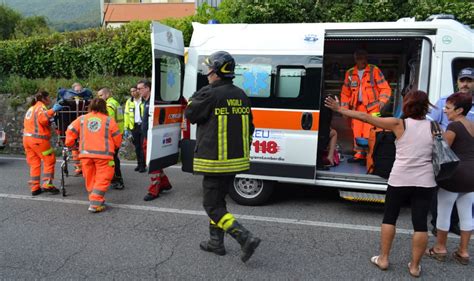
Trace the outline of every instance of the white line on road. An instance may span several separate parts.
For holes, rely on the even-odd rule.
[[[247,215],[238,215],[234,214],[235,217],[240,219],[256,221],[285,224],[301,225],[318,227],[335,228],[349,230],[358,230],[365,231],[380,232],[380,226],[356,225],[352,224],[334,223],[306,220],[271,217]],[[114,208],[147,211],[178,214],[201,216],[207,216],[207,214],[203,211],[158,207],[137,205],[120,204],[108,203],[106,204]],[[25,195],[5,194],[0,193],[0,198],[18,199],[23,200],[42,201],[68,204],[89,205],[88,201],[58,198],[40,197],[34,197]],[[413,234],[412,230],[397,228],[397,233],[406,234]]]

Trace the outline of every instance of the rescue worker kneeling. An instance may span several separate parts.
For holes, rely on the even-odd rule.
[[[208,70],[207,76],[210,85],[202,88],[191,97],[184,115],[192,123],[197,125],[197,135],[193,166],[194,172],[203,175],[203,206],[210,219],[209,229],[210,233],[210,240],[201,243],[200,248],[205,251],[212,252],[218,255],[225,255],[224,238],[225,231],[231,235],[241,246],[242,253],[241,259],[244,263],[251,257],[261,240],[237,222],[232,214],[227,211],[225,199],[229,188],[233,183],[236,174],[249,170],[250,166],[249,160],[251,140],[254,129],[252,117],[250,101],[243,90],[233,85],[235,62],[232,56],[228,52],[220,51],[213,54],[205,60]]]
[[[39,195],[43,190],[57,195],[60,191],[53,185],[54,173],[56,160],[53,148],[51,146],[50,141],[51,135],[50,120],[54,115],[54,113],[63,107],[56,103],[51,110],[47,110],[47,106],[51,104],[49,93],[45,91],[40,91],[35,95],[30,107],[26,113],[24,118],[23,145],[25,150],[27,163],[30,165],[30,179],[29,183],[31,190],[33,196]],[[43,161],[43,179],[42,190],[40,186],[41,166],[41,161]]]
[[[105,210],[105,204],[104,195],[114,175],[114,156],[115,150],[119,148],[122,138],[118,125],[108,114],[105,100],[98,98],[94,98],[89,105],[89,113],[81,116],[71,123],[66,132],[66,139],[65,144],[69,147],[73,146],[79,137],[79,157],[83,171],[83,177],[85,178],[86,188],[89,194],[90,205],[88,210],[93,213],[100,212]]]

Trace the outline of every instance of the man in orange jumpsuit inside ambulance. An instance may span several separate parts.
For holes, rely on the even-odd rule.
[[[30,167],[30,179],[29,183],[31,190],[33,196],[37,196],[44,191],[54,194],[58,194],[59,190],[53,185],[54,173],[56,160],[53,148],[50,143],[51,134],[50,121],[56,111],[61,110],[62,106],[55,104],[52,109],[48,110],[46,106],[51,105],[51,100],[47,91],[39,91],[34,97],[30,107],[26,113],[24,119],[23,142],[27,162]],[[41,165],[43,160],[43,181],[42,188],[40,187]]]
[[[391,94],[391,89],[382,72],[377,66],[368,63],[368,52],[362,49],[354,51],[354,58],[356,65],[348,70],[345,75],[344,83],[341,92],[341,107],[379,116],[381,108],[389,101]],[[358,120],[352,119],[351,124],[354,140],[354,154],[352,158],[348,159],[349,163],[359,162],[364,166],[366,158],[368,146],[367,145],[371,126],[368,124]]]
[[[105,100],[98,98],[94,98],[89,105],[89,113],[81,116],[71,123],[66,132],[66,146],[70,147],[74,145],[75,141],[79,138],[79,159],[80,159],[87,190],[89,194],[90,205],[88,210],[93,213],[101,212],[105,210],[105,204],[104,195],[114,175],[114,156],[115,152],[120,146],[122,139],[122,135],[117,124],[114,119],[108,116],[107,107]]]

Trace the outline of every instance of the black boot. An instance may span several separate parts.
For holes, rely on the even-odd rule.
[[[250,231],[245,228],[236,221],[234,221],[231,227],[227,231],[241,246],[242,253],[241,256],[241,261],[246,262],[252,256],[255,250],[259,245],[261,241],[258,237],[254,237]]]
[[[210,237],[209,241],[204,241],[200,243],[200,248],[205,251],[210,252],[212,252],[218,255],[225,255],[226,253],[224,245],[224,236],[225,232],[220,228],[215,225],[210,224],[209,227]]]

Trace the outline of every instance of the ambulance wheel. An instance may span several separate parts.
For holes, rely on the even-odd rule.
[[[245,178],[235,178],[233,186],[230,187],[229,192],[229,196],[237,203],[241,205],[245,205],[252,206],[262,205],[267,202],[269,198],[273,192],[274,186],[274,182],[265,180]]]

